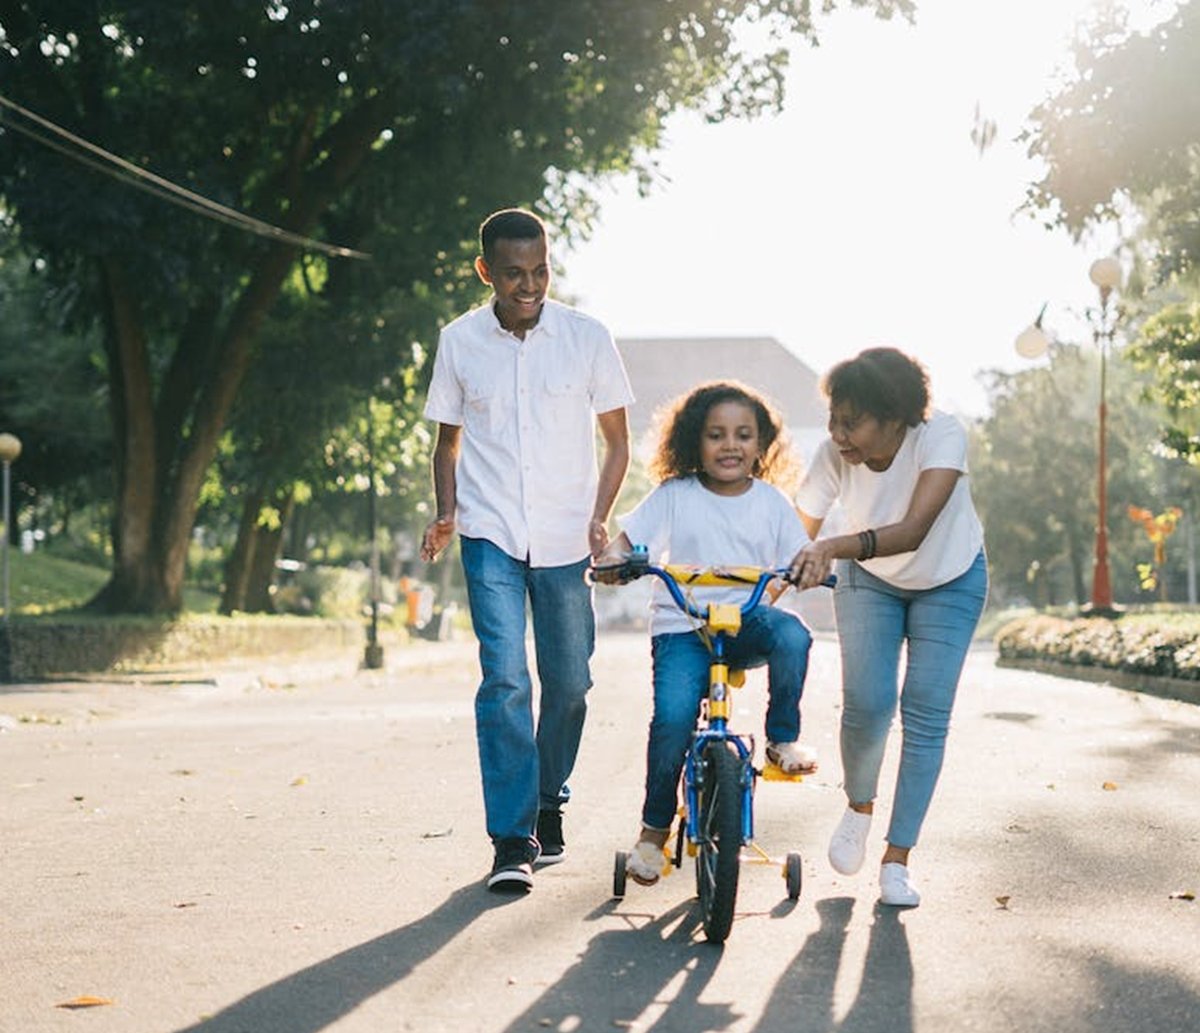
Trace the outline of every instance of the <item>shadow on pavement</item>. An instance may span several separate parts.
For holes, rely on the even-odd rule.
[[[525,1033],[532,1029],[572,1030],[579,1033],[627,1028],[642,1015],[649,1023],[638,1022],[637,1029],[647,1031],[719,1031],[729,1028],[738,1016],[729,1004],[700,1004],[699,999],[715,971],[723,952],[695,938],[700,924],[694,902],[689,899],[639,927],[604,931],[592,938],[581,958],[534,1003],[505,1027],[506,1033]],[[588,916],[593,919],[612,912],[611,904]],[[667,998],[666,990],[683,973],[683,981]]]
[[[455,891],[441,905],[418,920],[331,957],[254,992],[200,1022],[181,1029],[178,1033],[319,1033],[371,997],[406,978],[417,965],[440,950],[489,907],[502,906],[515,898],[488,893],[474,882]]]
[[[860,984],[854,1002],[841,1021],[835,1021],[833,996],[854,904],[853,898],[824,899],[815,904],[821,926],[807,938],[805,944],[779,980],[755,1030],[766,1033],[782,1030],[848,1033],[913,1033],[913,968],[907,937],[898,909],[876,905]]]

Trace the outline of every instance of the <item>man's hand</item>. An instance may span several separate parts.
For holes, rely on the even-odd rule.
[[[606,522],[594,518],[588,525],[588,535],[590,551],[594,561],[598,560],[610,542]]]
[[[455,519],[450,516],[438,517],[428,525],[424,532],[420,552],[421,559],[426,562],[434,562],[453,539],[456,528]]]

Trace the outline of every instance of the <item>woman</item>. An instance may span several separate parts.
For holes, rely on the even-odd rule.
[[[917,840],[941,769],[950,715],[963,663],[987,596],[987,575],[982,528],[972,502],[967,477],[967,439],[962,425],[952,416],[929,409],[928,374],[917,361],[892,348],[872,348],[832,368],[821,384],[829,403],[829,439],[821,445],[795,499],[812,541],[791,562],[792,579],[803,589],[826,579],[836,560],[838,579],[834,602],[842,656],[844,699],[840,740],[848,807],[829,844],[829,862],[842,874],[855,874],[863,863],[887,737],[898,702],[901,714],[902,748],[895,795],[880,872],[881,903],[909,907],[919,904],[920,896],[909,873],[909,855]],[[850,529],[848,533],[817,539],[822,523],[835,502],[840,502]],[[908,647],[902,688],[898,682],[901,646]]]

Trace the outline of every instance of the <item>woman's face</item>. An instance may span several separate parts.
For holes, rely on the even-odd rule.
[[[852,405],[844,401],[831,406],[828,427],[829,433],[843,460],[854,465],[864,464],[873,469],[886,469],[895,455],[904,437],[904,423],[898,419],[882,421],[873,415],[856,410]]]

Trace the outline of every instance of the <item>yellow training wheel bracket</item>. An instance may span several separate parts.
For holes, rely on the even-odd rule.
[[[736,636],[741,626],[741,614],[740,607],[735,604],[714,603],[709,605],[707,620],[707,628],[713,632],[724,632],[732,636]]]

